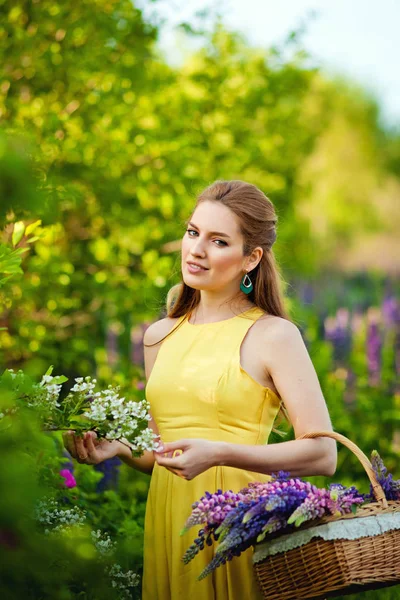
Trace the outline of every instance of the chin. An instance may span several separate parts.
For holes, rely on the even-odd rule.
[[[182,279],[183,281],[188,287],[199,290],[205,289],[207,289],[200,285],[200,282],[196,281],[196,276],[193,276],[191,279],[190,277],[188,278],[184,276],[182,276]]]
[[[185,285],[193,289],[199,289],[197,290],[204,289],[202,288],[194,282],[190,282],[186,281],[183,277],[183,283],[184,281]]]

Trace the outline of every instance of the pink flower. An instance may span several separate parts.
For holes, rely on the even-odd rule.
[[[72,473],[67,469],[64,469],[60,471],[60,475],[64,478],[64,483],[65,487],[70,488],[76,487],[77,485],[76,481]]]
[[[138,383],[137,381],[136,388],[139,390],[143,390],[145,387],[145,383],[141,381],[139,381]]]

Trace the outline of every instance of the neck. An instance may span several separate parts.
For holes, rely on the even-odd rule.
[[[237,299],[227,298],[222,300],[202,291],[200,301],[192,314],[191,322],[200,324],[201,323],[214,322],[227,319],[250,309],[256,306],[246,298],[235,298]]]

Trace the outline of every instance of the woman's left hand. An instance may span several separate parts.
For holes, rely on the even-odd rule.
[[[202,439],[184,439],[175,442],[167,443],[163,443],[163,448],[154,453],[155,459],[158,464],[166,468],[175,474],[187,480],[191,480],[198,475],[212,467],[217,465],[217,447],[220,443]],[[166,457],[165,454],[172,454],[172,457]]]

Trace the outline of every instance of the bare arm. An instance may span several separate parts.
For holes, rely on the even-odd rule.
[[[316,372],[300,332],[296,326],[288,321],[278,319],[269,329],[265,347],[265,366],[271,376],[278,391],[286,406],[297,439],[303,433],[319,430],[333,431],[328,411]],[[336,469],[337,455],[336,442],[328,438],[316,438],[318,439],[296,440],[261,446],[230,444],[222,444],[220,448],[218,464],[269,474],[281,470],[288,471],[294,476],[321,475],[332,476]]]
[[[151,474],[152,472],[155,460],[153,451],[145,451],[143,455],[139,458],[133,457],[130,448],[120,442],[119,442],[118,456],[124,463],[133,468],[147,474]],[[158,436],[158,430],[156,424],[152,418],[149,422],[149,426]]]

